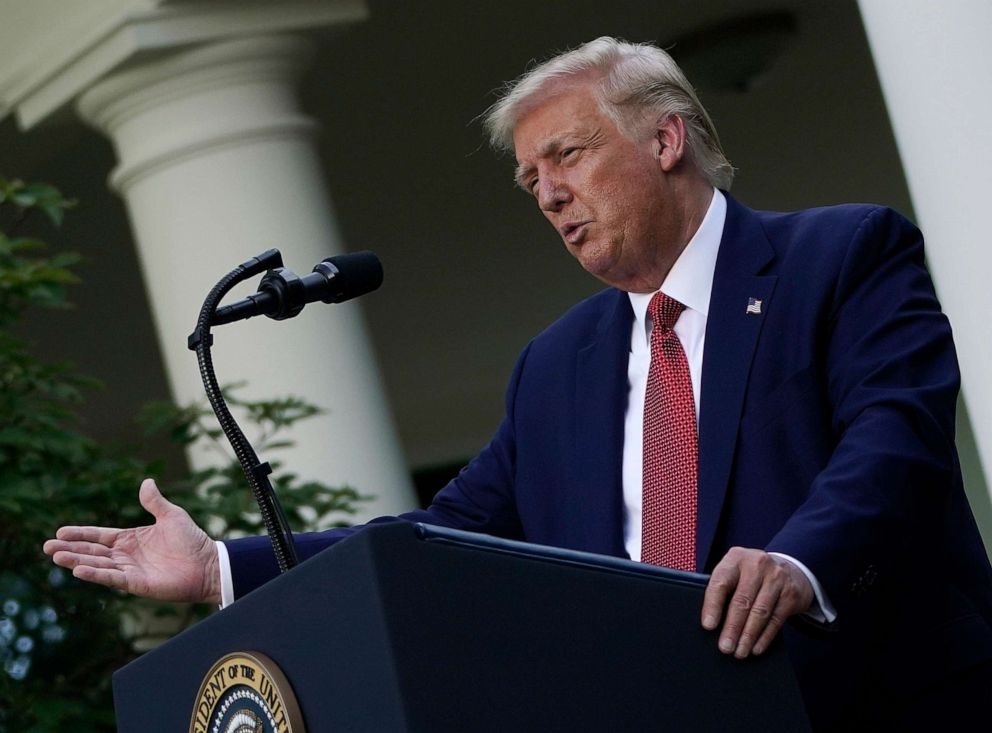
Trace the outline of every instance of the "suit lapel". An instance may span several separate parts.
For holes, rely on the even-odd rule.
[[[572,520],[570,530],[582,549],[624,557],[623,527],[622,454],[624,434],[624,419],[628,389],[627,372],[633,314],[626,293],[613,290],[613,300],[605,310],[591,342],[577,353],[575,405],[575,455],[572,486],[576,489],[576,500],[569,509]]]
[[[767,310],[770,306],[777,276],[757,274],[772,260],[774,252],[755,214],[727,196],[727,216],[716,265],[706,330],[701,383],[697,531],[697,565],[700,572],[710,568],[719,558],[709,558],[728,487],[743,405],[756,345]],[[748,313],[749,298],[760,302],[761,313]]]

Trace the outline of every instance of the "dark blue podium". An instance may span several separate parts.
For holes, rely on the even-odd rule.
[[[810,730],[784,646],[779,642],[760,658],[737,660],[718,653],[715,634],[703,631],[698,621],[706,576],[674,572],[627,561],[397,522],[368,528],[342,541],[118,671],[113,678],[119,732],[188,731],[202,680],[217,660],[233,651],[261,652],[281,668],[297,699],[308,733],[343,731],[753,731],[793,733]]]

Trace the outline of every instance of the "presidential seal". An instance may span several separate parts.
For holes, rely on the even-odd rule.
[[[204,678],[197,696],[188,733],[305,733],[301,715],[293,692],[286,678],[272,660],[259,652],[237,652],[226,656],[217,661]]]

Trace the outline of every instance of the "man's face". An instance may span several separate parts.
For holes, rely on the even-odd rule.
[[[601,112],[587,83],[566,88],[523,115],[514,130],[518,185],[535,197],[543,213],[563,238],[566,248],[587,271],[606,283],[627,291],[648,292],[657,289],[688,239],[681,224],[683,218],[669,174],[671,167],[665,160],[666,148],[662,135],[650,128],[633,140],[622,134],[613,122]]]

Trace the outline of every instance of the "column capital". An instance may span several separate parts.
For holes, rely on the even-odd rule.
[[[169,0],[109,0],[99,3],[66,3],[62,0],[0,0],[0,12],[6,19],[0,27],[0,119],[13,111],[21,128],[27,130],[67,106],[74,99],[108,75],[162,57],[163,53],[188,49],[203,44],[317,28],[364,20],[369,15],[365,0],[207,0],[176,2]]]
[[[233,40],[204,45],[163,58],[128,67],[99,81],[78,99],[80,117],[109,136],[116,148],[119,164],[110,177],[111,187],[121,191],[152,171],[215,150],[277,137],[310,136],[317,124],[300,112],[292,85],[313,56],[313,45],[308,39],[289,36],[272,36]]]

